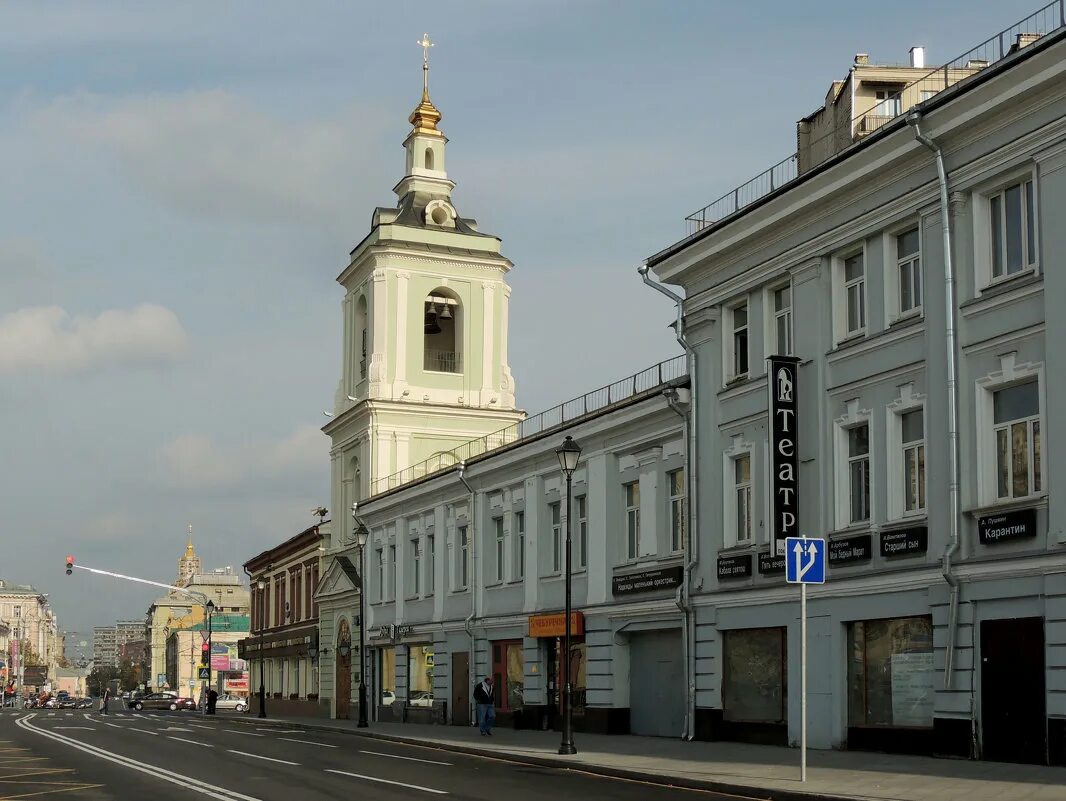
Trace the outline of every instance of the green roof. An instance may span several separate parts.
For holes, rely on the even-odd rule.
[[[212,616],[212,630],[215,632],[248,632],[250,629],[250,615],[226,614],[216,614]],[[200,622],[188,627],[182,630],[201,631],[206,631],[206,623]]]

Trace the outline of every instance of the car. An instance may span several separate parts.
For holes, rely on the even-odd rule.
[[[390,690],[382,690],[381,705],[384,706],[391,706],[395,701],[395,693]]]
[[[74,697],[66,696],[57,699],[56,707],[60,709],[77,709],[77,701]]]
[[[248,710],[248,700],[239,696],[221,695],[217,698],[215,710],[231,710],[242,713]]]
[[[180,710],[196,710],[196,702],[191,698],[180,696],[172,692],[153,692],[131,699],[127,707],[139,711],[146,709],[164,709],[173,711]]]
[[[427,691],[413,691],[410,696],[408,702],[411,707],[432,707],[434,699],[432,693]]]
[[[78,709],[91,708],[92,704],[92,699],[85,697],[80,697],[76,699],[76,708]]]

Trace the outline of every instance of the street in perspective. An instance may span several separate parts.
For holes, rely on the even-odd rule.
[[[1054,501],[1066,370],[1046,345],[1065,338],[1066,258],[1066,1],[999,0],[861,7],[618,1],[434,4],[11,2],[0,9],[0,277],[0,416],[7,421],[0,494],[0,798],[285,800],[349,798],[764,799],[768,801],[1063,801],[1066,783],[1066,515]]]

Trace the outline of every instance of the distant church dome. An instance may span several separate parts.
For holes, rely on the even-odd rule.
[[[194,576],[202,572],[201,567],[201,561],[196,553],[192,540],[192,524],[188,525],[188,540],[184,554],[179,560],[178,578],[175,584],[181,587],[188,586]]]

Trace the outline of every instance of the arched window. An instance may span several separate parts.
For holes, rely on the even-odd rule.
[[[357,302],[356,315],[356,330],[358,338],[358,376],[360,381],[366,378],[367,374],[368,344],[368,323],[367,304],[365,296],[360,295]]]
[[[434,153],[431,147],[426,147],[424,155],[425,168],[428,170],[434,170]]]
[[[457,297],[451,291],[439,287],[428,295],[424,302],[424,370],[432,372],[455,373],[463,373],[461,348],[462,338],[462,308]]]

